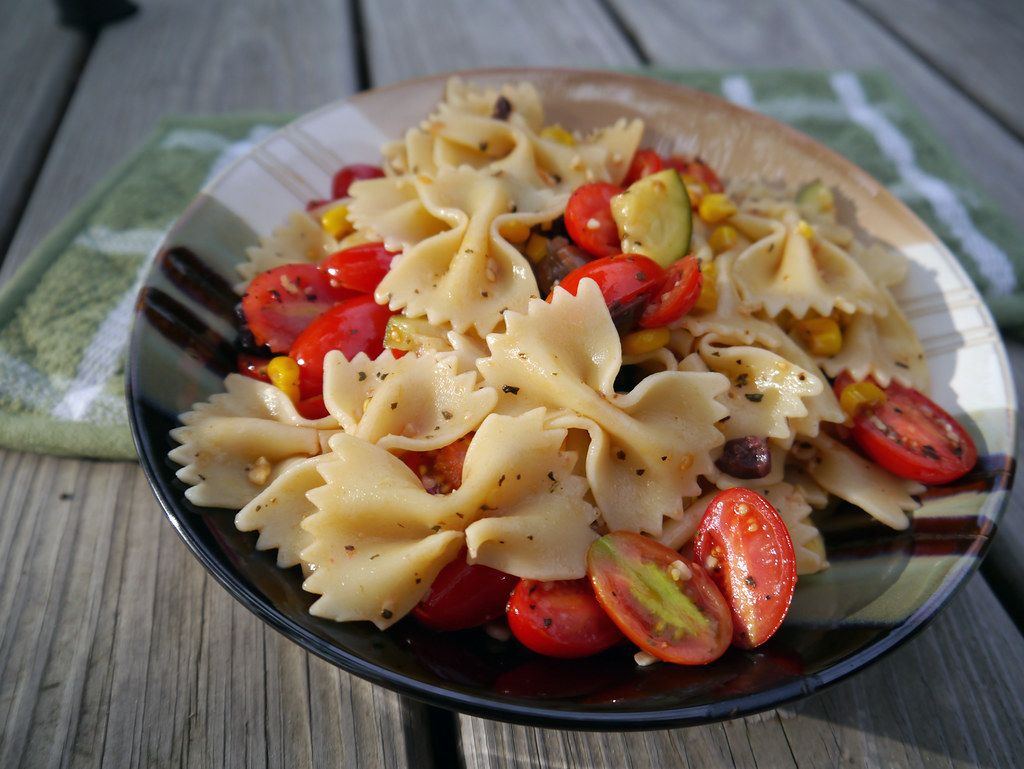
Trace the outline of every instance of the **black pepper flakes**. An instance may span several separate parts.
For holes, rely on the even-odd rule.
[[[504,385],[502,388],[503,393],[515,395],[519,393],[520,389],[519,387],[508,385]]]
[[[345,545],[344,548],[347,552],[352,552],[355,550],[355,546],[351,545]]]
[[[367,376],[367,375],[365,371],[362,371],[358,372],[358,380],[361,382],[366,380]]]
[[[496,99],[492,113],[492,118],[498,120],[507,121],[513,107],[508,98],[502,95]]]
[[[391,410],[393,410],[397,409],[398,405],[398,402],[392,402],[390,405]]]
[[[552,619],[547,617],[543,619],[543,624],[545,628],[549,628],[552,624]]]
[[[743,396],[748,400],[755,403],[760,403],[764,397],[764,393],[747,393]]]
[[[620,449],[616,452],[616,458],[620,460],[625,460],[626,456],[626,454],[624,450]]]
[[[552,481],[552,482],[556,482],[557,480],[555,476],[554,475],[553,471],[549,471],[547,475],[548,479]]]
[[[393,612],[388,609],[383,609],[379,615],[384,619],[391,619],[393,616]]]
[[[645,469],[643,468],[639,468],[635,471],[637,476],[643,476],[645,473]]]
[[[452,412],[446,410],[442,410],[442,415],[445,420],[450,420],[454,417],[453,416]]]

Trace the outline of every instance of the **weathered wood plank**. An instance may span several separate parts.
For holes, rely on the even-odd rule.
[[[55,5],[31,0],[15,0],[7,3],[0,13],[0,88],[0,136],[4,137],[0,145],[0,261],[3,256],[21,211],[61,116],[65,103],[89,44],[85,36],[80,33],[57,26]]]
[[[363,2],[364,24],[371,84],[377,86],[407,78],[462,68],[486,66],[570,66],[574,67],[631,66],[640,63],[636,54],[597,0],[575,0],[554,4],[540,0],[512,3],[492,3],[484,7],[473,0],[457,0],[431,7],[429,24],[423,20],[424,6],[414,0],[387,0],[387,2]]]
[[[766,713],[709,726],[638,733],[587,733],[516,726],[460,716],[460,730],[467,769],[557,766],[628,769],[674,766],[797,767],[850,766],[958,767],[1014,765],[1024,746],[1019,720],[1024,704],[1020,684],[1024,647],[1019,634],[981,579],[976,577],[924,633],[868,670],[811,698]]]
[[[880,0],[852,0],[877,19],[918,54],[1010,127],[1019,138],[1024,137],[1024,102],[1020,97],[1020,86],[1013,76],[997,76],[993,65],[997,62],[1021,62],[1024,50],[1024,21],[1021,17],[1019,4],[1008,0],[986,0],[969,4],[945,3],[938,0],[913,0],[891,3]]]

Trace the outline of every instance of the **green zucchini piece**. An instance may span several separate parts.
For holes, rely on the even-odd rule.
[[[797,192],[796,201],[799,206],[818,214],[830,214],[834,211],[835,205],[834,195],[831,189],[819,180],[805,185]]]
[[[618,228],[624,253],[641,254],[650,258],[666,268],[689,252],[692,229],[692,208],[686,187],[676,170],[668,169],[642,178],[611,200],[611,211]]]

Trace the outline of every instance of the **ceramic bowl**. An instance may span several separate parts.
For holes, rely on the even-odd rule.
[[[935,400],[962,419],[977,440],[981,457],[977,470],[951,488],[930,491],[906,532],[890,531],[848,505],[819,520],[832,568],[801,580],[789,616],[777,636],[755,652],[732,650],[712,665],[697,668],[666,665],[638,668],[626,648],[577,662],[543,659],[477,631],[435,635],[408,619],[382,633],[367,623],[336,624],[311,616],[299,569],[278,570],[272,554],[255,550],[256,536],[235,530],[232,511],[195,508],[187,502],[168,455],[178,414],[222,389],[222,377],[234,368],[235,265],[250,246],[310,199],[326,197],[333,171],[349,162],[377,162],[380,145],[421,120],[441,97],[445,77],[428,77],[361,94],[306,115],[276,133],[208,184],[167,236],[140,297],[132,341],[128,382],[131,422],[143,467],[172,525],[208,571],[244,605],[301,646],[356,675],[433,704],[483,716],[538,725],[598,729],[652,728],[722,719],[766,708],[814,691],[867,665],[920,629],[976,568],[997,525],[1011,477],[1016,409],[1007,359],[992,320],[964,271],[938,239],[910,211],[863,171],[804,135],[707,94],[653,80],[608,73],[548,70],[489,70],[461,74],[482,85],[527,79],[540,89],[551,121],[582,128],[607,124],[619,116],[641,116],[646,122],[645,144],[663,151],[700,152],[724,177],[778,179],[797,183],[820,179],[837,188],[853,224],[904,252],[911,260],[910,276],[896,293],[927,350]]]

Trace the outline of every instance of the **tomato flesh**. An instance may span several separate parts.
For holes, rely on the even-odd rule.
[[[322,393],[324,367],[323,362],[325,355],[332,350],[340,350],[348,360],[361,352],[372,358],[379,356],[383,350],[384,330],[392,313],[387,306],[376,304],[372,296],[357,296],[334,306],[315,319],[296,339],[289,354],[300,366],[300,398],[307,399]]]
[[[504,612],[510,595],[520,578],[483,565],[466,563],[467,550],[463,549],[457,557],[443,568],[431,585],[429,592],[413,610],[413,615],[423,624],[435,630],[452,631],[475,627],[500,617]]]
[[[274,353],[286,353],[300,333],[316,318],[333,305],[355,295],[350,289],[331,284],[330,278],[313,264],[288,264],[263,272],[252,280],[242,300],[242,311],[247,325],[258,345],[267,345]]]
[[[694,539],[695,558],[704,566],[728,600],[732,615],[734,645],[747,650],[761,645],[776,632],[787,614],[796,586],[796,559],[788,529],[776,510],[764,497],[749,489],[735,488],[719,493],[709,504]]]
[[[373,293],[390,268],[391,263],[397,252],[387,251],[382,243],[368,243],[351,247],[334,253],[318,266],[330,277],[332,284],[363,293]]]
[[[589,183],[578,187],[572,194],[566,206],[564,219],[567,232],[577,245],[595,257],[606,257],[621,253],[621,245],[617,226],[612,216],[610,205],[611,198],[622,192],[623,188],[607,183]]]
[[[703,281],[698,260],[692,254],[674,262],[666,272],[658,295],[650,301],[640,318],[639,325],[645,328],[656,328],[670,324],[689,312],[696,303],[701,293]]]
[[[471,433],[448,445],[436,450],[420,452],[410,451],[400,455],[403,462],[419,476],[426,490],[431,493],[449,493],[461,486],[463,465],[472,437]]]
[[[642,149],[636,151],[624,181],[623,185],[627,187],[633,183],[644,177],[661,171],[664,167],[662,158],[657,152],[647,149]]]
[[[572,271],[558,285],[575,296],[581,281],[588,277],[596,282],[614,321],[625,330],[663,284],[665,272],[656,262],[642,255],[622,255],[613,257],[606,257],[589,262]]]
[[[712,193],[720,193],[724,191],[724,186],[715,171],[704,161],[698,157],[692,159],[681,156],[673,156],[664,160],[665,167],[675,168],[683,176],[690,176],[704,183]]]
[[[719,658],[728,647],[733,631],[729,607],[720,591],[701,567],[670,548],[638,533],[619,531],[605,535],[592,544],[588,553],[588,573],[598,601],[621,631],[639,647],[661,660],[679,664],[699,665],[709,663]]]
[[[599,653],[622,641],[622,635],[598,602],[587,579],[542,582],[523,578],[516,587],[508,603],[507,617],[511,631],[521,643],[537,653],[557,658],[577,658]]]
[[[334,200],[348,196],[351,184],[356,181],[378,178],[385,176],[383,169],[377,166],[366,164],[352,164],[343,167],[335,174],[332,180],[332,196]]]
[[[893,380],[885,390],[885,402],[860,408],[853,419],[852,437],[859,447],[878,464],[898,476],[928,484],[941,484],[957,480],[973,468],[977,460],[977,449],[971,437],[957,420],[926,396]],[[838,397],[846,385],[852,383],[852,378],[845,372],[836,380],[835,387]]]

